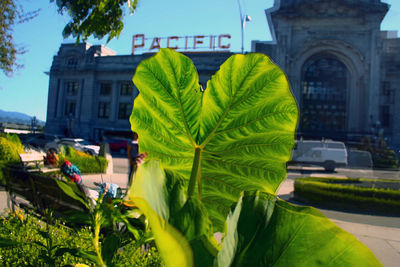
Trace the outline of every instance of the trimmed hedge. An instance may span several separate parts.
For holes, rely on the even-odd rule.
[[[355,210],[367,212],[379,212],[400,215],[400,189],[379,188],[371,187],[365,187],[354,185],[355,184],[369,183],[381,185],[387,185],[389,188],[391,184],[400,183],[400,181],[384,179],[348,178],[310,178],[296,178],[294,185],[294,195],[296,199],[314,204],[326,206],[332,208],[350,210]],[[350,185],[345,183],[350,183]]]
[[[76,150],[69,146],[61,149],[59,156],[59,161],[61,165],[65,160],[69,161],[73,164],[77,166],[81,171],[81,173],[105,173],[108,165],[108,162],[106,158],[99,156],[92,156],[86,153]]]

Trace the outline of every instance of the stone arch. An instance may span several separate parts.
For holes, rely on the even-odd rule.
[[[359,51],[347,43],[339,40],[325,40],[315,41],[305,43],[304,48],[300,50],[292,56],[291,67],[291,71],[293,75],[294,84],[292,84],[294,90],[294,94],[299,104],[301,105],[301,82],[304,68],[310,60],[320,57],[328,57],[333,58],[344,64],[348,72],[346,103],[347,114],[346,129],[347,132],[354,132],[363,128],[363,119],[361,119],[367,110],[368,100],[368,93],[364,90],[363,81],[363,74],[365,71],[365,59]],[[300,105],[300,111],[302,108]]]

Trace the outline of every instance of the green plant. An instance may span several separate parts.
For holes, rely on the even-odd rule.
[[[9,134],[0,137],[0,158],[4,161],[9,161],[14,162],[19,161],[19,154],[23,152],[23,146],[20,141],[17,135]]]
[[[58,249],[71,246],[78,247],[83,250],[91,249],[90,238],[90,232],[88,228],[84,228],[73,230],[67,227],[58,221],[53,221],[53,224],[39,220],[35,217],[29,214],[25,214],[19,209],[14,212],[9,212],[5,217],[1,217],[0,230],[0,265],[5,266],[63,266],[67,264],[86,263],[90,262],[82,258],[76,257],[70,254],[56,255]]]
[[[313,208],[296,207],[277,199],[275,192],[286,176],[286,163],[289,159],[294,142],[294,133],[297,122],[298,110],[284,73],[263,54],[234,55],[225,62],[207,84],[207,89],[201,90],[193,63],[186,57],[169,49],[162,49],[155,56],[143,61],[137,68],[133,80],[139,91],[130,120],[132,129],[140,135],[140,150],[148,153],[148,162],[138,168],[134,184],[130,190],[130,197],[146,216],[149,221],[161,256],[167,266],[280,266],[347,265],[380,266],[379,262],[371,252],[354,237],[342,230]],[[214,233],[220,231],[223,238],[219,245],[214,237]]]
[[[124,208],[124,200],[119,198],[103,200],[104,194],[99,196],[95,204],[84,195],[78,188],[76,184],[57,180],[57,184],[66,194],[79,201],[85,206],[89,212],[84,212],[74,211],[69,214],[68,219],[69,223],[84,223],[90,225],[92,230],[92,240],[94,251],[85,251],[75,248],[63,248],[59,254],[65,253],[69,253],[89,260],[97,265],[104,266],[112,266],[114,257],[119,249],[132,242],[132,238],[140,245],[145,243],[150,237],[144,232],[146,231],[144,220],[140,213],[138,213],[136,208],[132,208],[128,209]],[[122,223],[125,228],[120,228]]]
[[[359,149],[371,152],[374,168],[399,168],[398,158],[394,150],[389,147],[381,134],[380,134],[375,138],[365,137],[361,140],[361,144],[359,145]]]
[[[77,254],[65,253],[62,255],[56,255],[57,248],[77,248],[83,251],[94,251],[92,240],[92,229],[86,226],[72,229],[61,222],[52,220],[52,222],[38,220],[37,217],[33,216],[29,213],[25,214],[20,209],[14,212],[10,212],[0,218],[0,266],[74,266],[79,263],[86,264],[90,266],[95,266],[92,262],[84,258],[75,256]],[[111,266],[161,266],[160,258],[158,253],[155,248],[150,248],[147,253],[143,253],[141,247],[142,243],[129,240],[131,241],[117,251]],[[54,264],[49,263],[49,250],[50,252],[50,259]]]

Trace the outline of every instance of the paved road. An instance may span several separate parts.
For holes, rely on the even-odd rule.
[[[339,168],[332,172],[326,172],[322,167],[317,167],[291,166],[289,166],[288,171],[288,178],[302,177],[313,176],[327,177],[331,176],[338,177],[364,178],[374,178],[378,179],[382,178],[387,179],[393,179],[400,180],[400,171],[381,170],[363,169]]]

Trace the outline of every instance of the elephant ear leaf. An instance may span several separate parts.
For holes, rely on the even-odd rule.
[[[140,150],[148,152],[150,156],[159,159],[167,171],[174,172],[185,177],[189,196],[197,191],[209,214],[215,230],[219,231],[223,230],[225,219],[232,204],[236,202],[243,190],[259,190],[264,192],[275,193],[280,184],[286,178],[286,163],[289,159],[294,142],[294,132],[297,124],[298,110],[285,75],[265,54],[233,55],[225,62],[207,84],[207,88],[203,91],[198,83],[198,76],[191,60],[185,56],[169,49],[162,49],[156,55],[141,62],[137,69],[133,80],[140,93],[135,101],[133,111],[130,118],[132,130],[138,132]]]
[[[218,266],[372,266],[383,266],[368,248],[354,237],[337,226],[317,210],[313,208],[295,206],[281,200],[277,200],[275,196],[259,192],[245,194],[238,203],[234,211],[229,215],[227,220],[228,230],[222,245],[222,249],[217,256]]]

